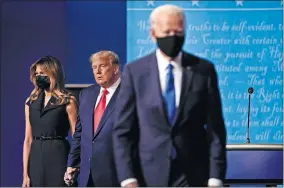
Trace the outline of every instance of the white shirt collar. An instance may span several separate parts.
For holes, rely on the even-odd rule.
[[[156,56],[158,64],[159,69],[162,70],[166,70],[168,66],[169,60],[164,57],[161,52],[160,49],[157,49],[156,52]],[[170,60],[170,62],[173,66],[175,68],[180,68],[182,67],[181,63],[182,57],[182,52],[183,51],[179,52],[178,56],[172,60]]]

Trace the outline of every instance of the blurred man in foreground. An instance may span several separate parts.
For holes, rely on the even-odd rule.
[[[122,187],[153,186],[221,186],[226,172],[226,135],[216,74],[213,64],[181,50],[185,39],[185,19],[183,11],[179,7],[171,5],[163,5],[152,11],[150,18],[150,35],[158,47],[155,52],[132,63],[126,65],[122,79],[122,83],[117,103],[117,120],[114,126],[113,140],[115,157],[117,168],[118,178]],[[137,159],[140,165],[142,177],[137,173]],[[133,158],[136,149],[138,158]]]

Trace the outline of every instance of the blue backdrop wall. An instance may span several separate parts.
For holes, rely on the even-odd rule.
[[[112,50],[119,54],[122,65],[143,54],[151,52],[154,46],[147,38],[148,16],[152,8],[164,2],[153,1],[133,2],[127,5],[125,1],[67,1],[59,1],[50,3],[33,1],[27,2],[7,1],[1,4],[1,153],[1,186],[20,186],[22,182],[22,146],[24,138],[24,102],[33,88],[29,80],[29,68],[32,63],[41,56],[49,54],[58,57],[64,66],[66,74],[66,80],[68,84],[89,84],[94,82],[88,59],[91,53],[105,49]],[[252,130],[252,142],[257,143],[282,143],[282,126],[283,110],[279,108],[283,105],[282,79],[282,56],[277,52],[282,52],[282,36],[283,26],[278,25],[282,23],[282,14],[280,10],[280,1],[269,3],[261,3],[256,8],[252,3],[234,4],[209,4],[202,1],[188,1],[187,4],[178,4],[186,8],[187,22],[187,42],[185,49],[198,55],[211,59],[216,65],[220,81],[220,85],[223,96],[224,110],[229,138],[229,143],[244,143],[245,122],[247,100],[246,96],[247,87],[253,86],[255,90],[252,105]],[[237,38],[244,42],[249,34],[250,45],[240,44],[229,45],[209,44],[204,43],[203,37],[222,38],[226,39]],[[254,39],[261,39],[265,37],[271,39],[272,43],[262,44],[252,44]],[[256,11],[229,11],[236,8],[241,9],[254,7]],[[237,57],[225,52],[246,53]],[[265,26],[267,30],[253,31],[253,28],[261,28]],[[239,31],[242,27],[246,28],[250,25],[251,30]],[[272,122],[265,125],[261,124],[267,120]],[[234,24],[235,30],[231,31]],[[209,7],[213,11],[207,11]]]
[[[126,3],[122,1],[111,1],[87,1],[83,2],[77,1],[70,1],[66,2],[66,22],[67,26],[66,30],[67,40],[67,58],[68,66],[65,66],[66,72],[66,79],[68,84],[88,84],[93,83],[94,80],[91,68],[89,62],[89,56],[93,53],[102,50],[112,50],[118,54],[122,65],[124,65],[126,61],[126,18]]]

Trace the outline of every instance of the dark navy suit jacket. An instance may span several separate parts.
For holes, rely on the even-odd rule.
[[[115,159],[117,167],[118,178],[120,182],[129,178],[138,178],[138,183],[142,186],[168,186],[170,171],[172,147],[177,150],[177,158],[182,164],[181,169],[185,174],[190,186],[207,186],[208,178],[217,178],[223,180],[226,172],[226,135],[218,86],[217,81],[217,76],[213,64],[190,54],[183,52],[182,61],[183,70],[182,81],[182,89],[180,103],[173,126],[169,122],[166,114],[160,86],[157,62],[155,53],[149,55],[125,66],[116,108],[117,118],[114,128],[113,137]],[[137,168],[140,168],[138,174]]]
[[[89,87],[84,89],[80,92],[79,101],[79,109],[78,118],[76,126],[74,135],[73,135],[70,153],[68,159],[68,167],[79,167],[80,169],[79,186],[86,186],[91,172],[93,182],[95,186],[119,186],[115,169],[113,155],[112,134],[113,122],[113,113],[119,89],[119,85],[118,87],[113,95],[106,108],[95,135],[93,130],[94,122],[93,124],[94,110],[95,104],[100,91],[100,85],[93,85]]]

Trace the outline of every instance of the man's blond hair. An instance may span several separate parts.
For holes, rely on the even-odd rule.
[[[111,51],[103,50],[104,51],[100,51],[91,55],[89,59],[90,63],[92,64],[94,61],[99,60],[105,60],[111,62],[112,64],[116,64],[119,65],[119,59],[117,54]]]

